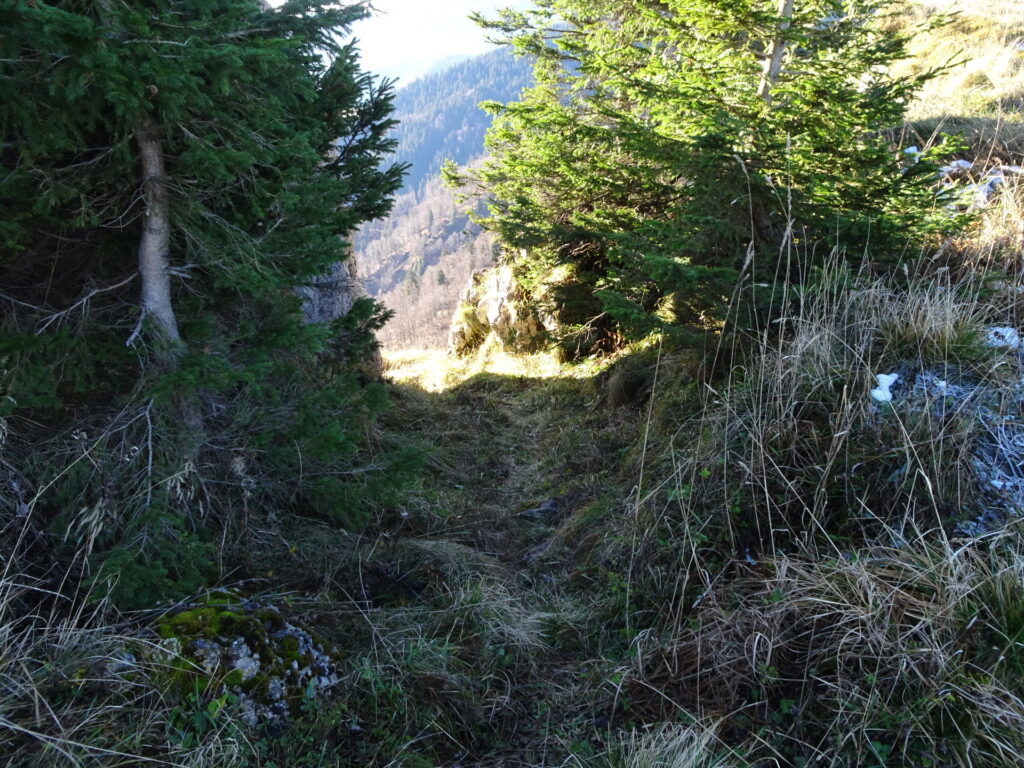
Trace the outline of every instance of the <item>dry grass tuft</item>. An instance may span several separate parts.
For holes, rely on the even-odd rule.
[[[814,292],[807,293],[783,327],[781,345],[762,338],[765,353],[753,356],[706,398],[705,409],[679,429],[673,451],[675,478],[649,492],[649,501],[670,497],[669,507],[647,507],[671,518],[713,522],[712,527],[724,526],[736,552],[777,552],[822,535],[875,537],[911,526],[937,527],[972,499],[974,484],[973,450],[977,433],[972,402],[951,400],[939,389],[938,380],[969,381],[972,387],[992,386],[997,392],[1001,375],[1012,375],[1004,352],[986,347],[986,323],[996,322],[995,309],[980,298],[980,285],[959,285],[934,277],[908,280],[901,287],[893,279],[864,281],[834,269]],[[869,393],[880,373],[901,375],[897,387],[905,394],[892,404],[874,402]]]
[[[705,593],[693,617],[675,628],[671,640],[642,647],[632,673],[639,688],[657,690],[670,702],[702,717],[725,717],[733,729],[762,724],[775,731],[774,750],[826,766],[864,765],[890,754],[897,764],[1008,766],[1024,748],[1024,714],[1020,612],[1024,605],[1021,538],[1011,531],[987,540],[961,544],[922,537],[899,549],[875,548],[833,558],[818,556],[776,557]]]
[[[745,761],[728,759],[721,756],[721,750],[714,729],[694,726],[663,725],[646,731],[632,731],[618,738],[596,759],[575,758],[576,764],[592,768],[726,768],[746,765]]]
[[[0,754],[10,760],[6,765],[39,766],[169,765],[202,768],[237,765],[254,755],[243,728],[226,712],[210,721],[201,739],[191,738],[192,706],[203,707],[206,702],[182,703],[178,695],[164,690],[174,666],[190,664],[151,638],[110,622],[103,605],[87,608],[84,600],[73,604],[47,590],[27,584],[27,576],[6,574],[0,581]]]

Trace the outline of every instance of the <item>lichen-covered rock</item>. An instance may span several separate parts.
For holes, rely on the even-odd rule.
[[[456,356],[467,354],[480,346],[489,334],[493,333],[500,344],[513,349],[525,349],[536,345],[542,337],[544,329],[526,293],[518,282],[511,267],[506,265],[475,273],[470,279],[460,295],[459,304],[453,317],[449,335],[449,351]]]
[[[525,294],[516,279],[510,266],[503,266],[490,270],[482,284],[483,296],[478,305],[478,318],[485,321],[503,345],[514,346],[527,345],[538,338],[542,328]]]
[[[242,720],[252,727],[287,720],[294,708],[309,698],[326,695],[340,680],[341,655],[307,631],[287,621],[273,605],[248,599],[230,592],[216,592],[184,610],[160,617],[156,628],[162,639],[160,649],[173,644],[179,663],[173,665],[171,685],[187,692],[194,689],[197,675],[203,675],[234,697]]]

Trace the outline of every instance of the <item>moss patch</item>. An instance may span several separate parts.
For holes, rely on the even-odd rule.
[[[184,694],[200,690],[210,695],[229,693],[237,697],[245,719],[250,725],[286,718],[310,698],[327,693],[339,681],[338,668],[342,660],[341,654],[306,631],[289,623],[274,606],[248,599],[232,592],[214,592],[185,610],[165,615],[156,621],[156,631],[166,641],[174,641],[182,649],[178,662],[171,665],[167,687]]]

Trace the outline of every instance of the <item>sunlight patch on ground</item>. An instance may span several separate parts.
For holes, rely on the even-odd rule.
[[[897,75],[919,74],[925,70],[955,65],[927,83],[909,109],[908,116],[911,120],[935,118],[952,119],[951,133],[961,128],[956,120],[970,118],[999,118],[1007,124],[1001,131],[1020,131],[1011,124],[1019,121],[1019,111],[1024,101],[1024,3],[1014,0],[918,0],[917,7],[903,18],[907,24],[921,23],[936,11],[957,14],[947,26],[918,35],[910,44],[911,57],[893,67]]]
[[[426,391],[434,393],[447,389],[446,382],[452,362],[445,350],[432,349],[420,350],[405,350],[383,352],[385,376],[396,383],[414,383]]]
[[[597,369],[586,364],[568,366],[560,363],[552,352],[542,352],[525,355],[508,354],[491,336],[475,354],[462,358],[455,358],[442,349],[404,350],[384,351],[385,375],[395,383],[413,383],[426,391],[436,393],[455,387],[470,378],[482,373],[536,379],[567,378],[584,378],[593,375]]]

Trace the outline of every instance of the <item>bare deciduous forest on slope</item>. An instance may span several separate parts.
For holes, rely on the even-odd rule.
[[[478,106],[484,101],[512,102],[531,81],[528,62],[515,58],[510,50],[498,49],[416,80],[396,93],[395,117],[399,122],[394,134],[397,144],[394,156],[412,167],[387,219],[365,223],[355,237],[356,255],[368,292],[397,313],[378,335],[387,346],[410,348],[428,346],[441,349],[447,342],[452,309],[472,272],[492,266],[496,251],[494,239],[470,221],[453,190],[443,184],[439,175],[445,160],[464,166],[481,163],[484,151],[484,136],[492,118]]]

